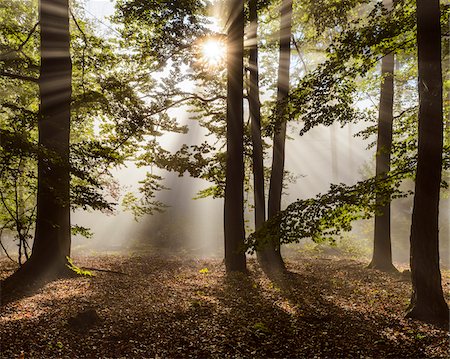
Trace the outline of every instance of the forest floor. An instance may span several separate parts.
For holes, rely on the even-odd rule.
[[[140,358],[159,357],[182,358],[223,357],[356,358],[408,358],[449,357],[449,333],[415,321],[404,319],[404,312],[409,300],[411,285],[407,276],[386,274],[366,268],[366,264],[349,258],[299,256],[288,260],[288,274],[281,279],[270,280],[252,259],[249,263],[249,276],[237,274],[227,277],[221,260],[136,255],[120,255],[75,257],[75,262],[81,266],[102,268],[125,273],[95,272],[95,277],[80,277],[55,281],[14,301],[2,304],[0,318],[1,358]],[[7,277],[14,268],[13,263],[1,259],[0,264],[0,277]],[[450,290],[450,271],[443,271],[444,288],[448,301]]]

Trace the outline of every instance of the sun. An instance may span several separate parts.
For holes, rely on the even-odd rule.
[[[202,61],[207,65],[212,67],[216,67],[223,63],[225,58],[226,53],[226,49],[225,44],[223,41],[215,39],[206,39],[201,45],[201,53]]]

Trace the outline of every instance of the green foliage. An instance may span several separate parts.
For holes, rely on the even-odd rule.
[[[155,152],[156,138],[167,132],[186,132],[166,112],[173,104],[169,93],[162,97],[157,95],[151,102],[141,95],[152,96],[155,84],[151,73],[131,54],[122,50],[121,45],[115,38],[102,38],[95,35],[96,30],[92,23],[84,18],[82,9],[74,6],[71,20],[72,80],[73,87],[70,150],[71,194],[71,207],[113,212],[121,194],[117,181],[112,177],[111,169],[136,158],[136,154],[144,151]],[[36,158],[40,150],[37,145],[37,125],[39,112],[39,96],[36,81],[39,75],[39,27],[37,21],[37,1],[21,0],[13,2],[1,0],[0,18],[5,20],[0,27],[0,83],[2,87],[2,97],[0,101],[1,191],[4,200],[0,204],[0,228],[18,231],[18,236],[25,240],[24,227],[29,231],[34,228],[36,192]],[[161,203],[153,200],[156,192],[164,188],[159,182],[162,178],[149,176],[140,182],[141,188],[132,205],[129,194],[125,199],[126,206],[136,212],[148,214],[163,207]],[[76,234],[88,235],[87,229],[75,228]],[[19,203],[22,199],[18,192],[22,193],[25,202]],[[155,141],[146,142],[150,135]],[[19,161],[24,169],[16,168]],[[152,67],[154,71],[162,67]],[[52,153],[44,153],[48,158]],[[22,213],[19,217],[17,207]]]
[[[302,79],[298,85],[291,92],[289,100],[290,113],[288,118],[301,120],[303,124],[301,132],[303,134],[318,124],[329,125],[337,121],[343,124],[367,120],[367,116],[355,106],[356,79],[365,76],[370,69],[374,67],[379,59],[387,52],[413,47],[415,39],[413,31],[415,23],[414,9],[409,6],[404,6],[403,1],[398,1],[389,16],[381,4],[377,4],[367,17],[357,19],[351,22],[347,29],[338,34],[327,49],[327,60]]]
[[[137,197],[134,193],[130,192],[125,194],[122,200],[122,205],[124,209],[132,212],[136,220],[144,215],[151,215],[157,212],[161,212],[167,207],[162,202],[155,199],[157,192],[163,189],[169,189],[161,184],[162,177],[148,173],[147,172],[146,178],[138,183],[142,184],[139,189],[141,197]]]
[[[88,228],[82,226],[76,225],[72,225],[71,228],[71,234],[74,236],[79,235],[85,238],[87,238],[89,239],[93,237],[93,235],[92,231]]]
[[[66,258],[67,262],[66,266],[71,270],[78,275],[87,277],[91,277],[95,276],[93,273],[87,270],[83,270],[83,269],[79,267],[74,264],[72,259],[71,258],[67,256]]]
[[[186,0],[176,2],[133,0],[119,0],[113,21],[117,22],[121,38],[102,38],[96,35],[96,28],[75,5],[71,22],[71,37],[73,72],[72,126],[70,151],[71,207],[113,212],[118,202],[137,217],[163,211],[164,205],[155,198],[163,188],[163,177],[149,174],[139,182],[140,188],[123,196],[110,171],[131,161],[140,166],[153,166],[209,181],[212,185],[198,193],[198,197],[223,197],[225,178],[225,153],[226,79],[225,66],[213,70],[198,59],[202,41],[208,37],[223,38],[207,28],[210,2]],[[280,237],[283,244],[308,237],[319,242],[351,229],[352,220],[371,217],[377,210],[374,200],[376,192],[384,193],[386,200],[406,195],[397,188],[403,178],[414,176],[417,147],[415,80],[415,9],[408,1],[399,0],[390,14],[379,4],[366,0],[307,0],[295,4],[293,42],[303,65],[292,74],[293,89],[289,96],[287,118],[281,118],[277,112],[280,104],[275,103],[277,40],[279,2],[261,1],[258,5],[261,16],[259,35],[262,92],[269,98],[262,106],[263,134],[267,137],[272,135],[279,122],[289,119],[301,120],[303,133],[320,124],[329,125],[337,121],[342,124],[373,119],[372,112],[360,110],[356,104],[361,93],[380,81],[379,77],[368,78],[382,55],[395,50],[404,69],[395,79],[403,91],[395,119],[392,172],[387,180],[372,178],[352,186],[332,185],[329,191],[314,198],[293,203],[249,239],[248,246],[253,249],[265,241]],[[35,218],[36,196],[36,159],[40,150],[37,143],[39,55],[39,30],[35,0],[0,0],[0,158],[0,230],[15,231],[25,256]],[[188,106],[192,115],[213,139],[199,144],[182,146],[173,154],[162,147],[157,139],[169,132],[183,134],[187,132],[167,111]],[[250,192],[251,154],[250,130],[247,125],[244,140],[246,178],[245,189]],[[443,169],[450,169],[449,127],[447,123]],[[448,28],[449,6],[443,6],[442,27]],[[375,133],[377,126],[370,126],[359,135],[368,138]],[[89,236],[88,229],[76,226],[72,233]],[[195,92],[185,90],[186,83],[195,88]],[[311,70],[323,56],[326,61]],[[449,87],[448,78],[444,84],[446,93]]]
[[[304,6],[305,10],[313,23],[317,34],[319,34],[327,29],[346,26],[349,21],[349,14],[359,5],[364,4],[368,4],[372,1],[368,0],[305,0],[302,5]]]
[[[329,241],[333,242],[337,236],[352,229],[352,222],[359,219],[369,219],[377,212],[379,207],[390,200],[408,195],[410,192],[400,191],[400,183],[406,174],[399,172],[390,174],[387,178],[370,178],[350,186],[343,184],[332,184],[328,192],[309,199],[299,200],[290,204],[287,208],[266,222],[261,229],[250,235],[246,243],[248,249],[251,253],[267,242],[278,240],[282,243],[296,243],[305,238],[311,238],[314,242]],[[377,192],[385,201],[376,203]]]
[[[210,2],[195,0],[182,0],[174,2],[137,0],[118,0],[115,21],[128,25],[121,30],[126,46],[137,49],[136,56],[140,62],[158,68],[165,65],[169,59],[174,62],[183,61],[188,61],[184,50],[191,47],[196,40],[207,32],[206,26],[207,22],[206,13]]]

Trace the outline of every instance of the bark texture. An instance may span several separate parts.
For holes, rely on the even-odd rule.
[[[385,179],[390,169],[393,132],[393,113],[394,91],[394,54],[391,53],[382,58],[382,81],[380,99],[377,140],[376,165],[376,175],[380,180]],[[373,257],[369,267],[388,272],[393,272],[397,271],[392,262],[391,235],[391,199],[378,193],[376,195],[376,201],[379,212],[375,217]]]
[[[244,174],[243,151],[243,47],[244,25],[244,10],[243,1],[230,1],[230,14],[227,38],[228,43],[227,50],[227,147],[225,201],[224,214],[225,254],[225,262],[227,271],[246,271],[246,260],[243,248],[245,235],[243,205],[243,188]]]
[[[71,86],[71,76],[72,68],[70,54],[69,7],[68,0],[40,0],[41,51],[41,69],[39,82],[40,96],[40,115],[38,123],[39,137],[39,144],[42,150],[38,159],[38,184],[36,229],[31,260],[40,263],[44,266],[53,264],[58,265],[65,263],[66,259],[70,254],[71,236],[70,238],[69,153],[70,120]]]
[[[277,117],[278,123],[274,134],[273,145],[272,167],[270,181],[268,204],[268,217],[270,218],[277,214],[281,209],[281,202],[284,172],[286,131],[286,104],[289,88],[290,50],[291,38],[292,14],[292,0],[283,0],[281,4],[280,15],[280,33],[279,56],[278,78],[277,89]],[[280,243],[269,242],[261,251],[261,260],[269,268],[279,270],[284,270],[284,264],[280,250]]]
[[[249,19],[250,23],[248,31],[248,37],[251,43],[250,49],[249,60],[250,85],[249,88],[249,109],[251,121],[252,144],[253,150],[252,156],[253,166],[254,197],[255,205],[255,229],[260,229],[266,218],[265,203],[264,180],[263,149],[261,134],[261,118],[260,109],[259,86],[258,55],[258,39],[257,35],[258,27],[257,0],[249,0]]]
[[[338,183],[339,181],[339,170],[338,155],[337,136],[337,132],[336,123],[333,123],[330,127],[330,140],[331,158],[331,162],[332,182],[334,183]]]
[[[381,72],[382,78],[380,97],[377,140],[376,165],[376,176],[380,179],[385,179],[390,169],[393,132],[393,115],[394,93],[394,55],[392,52],[385,55],[382,60],[382,68]],[[395,272],[397,271],[392,262],[391,235],[391,199],[376,193],[376,202],[379,212],[375,217],[374,234],[374,246],[372,260],[368,267],[388,272]],[[392,0],[384,0],[384,6],[390,11],[392,8]]]
[[[442,161],[443,137],[443,120],[441,46],[440,17],[439,0],[417,0],[417,29],[419,85],[419,128],[418,159],[410,241],[411,249],[410,261],[413,291],[407,317],[442,325],[448,329],[449,315],[448,306],[443,295],[439,262],[438,214]]]
[[[10,292],[22,289],[24,285],[37,281],[41,283],[53,278],[74,274],[67,266],[71,243],[69,180],[70,182],[69,162],[70,113],[71,97],[71,76],[72,68],[70,55],[69,0],[40,0],[39,7],[39,18],[41,30],[41,65],[39,82],[40,100],[40,111],[38,121],[39,142],[38,169],[37,212],[35,235],[31,256],[14,274],[2,282],[2,298],[8,296]]]

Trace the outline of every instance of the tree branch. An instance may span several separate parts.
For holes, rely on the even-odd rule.
[[[39,82],[39,79],[34,77],[21,75],[19,74],[15,74],[3,71],[0,71],[0,76],[8,77],[9,78],[32,82],[37,83]]]
[[[12,53],[21,51],[23,47],[24,47],[36,30],[36,29],[39,24],[39,22],[37,22],[30,31],[27,36],[25,40],[21,43],[17,49],[12,49],[2,54],[0,54],[0,59],[2,59],[6,58],[6,56]]]

